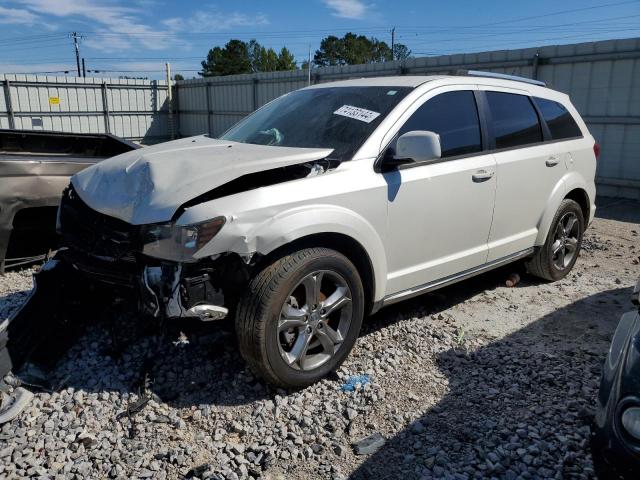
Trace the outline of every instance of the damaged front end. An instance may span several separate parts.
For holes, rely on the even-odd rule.
[[[67,348],[85,323],[88,316],[100,316],[116,307],[125,306],[140,319],[154,320],[159,324],[166,319],[211,321],[225,319],[250,277],[252,265],[236,254],[225,254],[196,260],[190,255],[216,234],[225,222],[219,218],[196,226],[176,228],[168,224],[137,226],[100,213],[88,207],[70,185],[64,192],[58,215],[58,227],[62,236],[61,249],[34,276],[34,288],[21,308],[0,326],[0,375],[4,376],[11,370],[17,373],[26,362],[51,367]]]
[[[107,286],[112,294],[129,300],[139,313],[156,318],[198,317],[204,320],[222,319],[227,314],[229,305],[228,299],[236,296],[249,277],[249,267],[237,255],[229,254],[197,260],[192,256],[217,234],[224,225],[226,218],[220,217],[195,225],[181,227],[170,223],[137,226],[100,213],[87,206],[70,186],[63,196],[60,209],[60,225],[63,248],[58,254],[80,275],[100,288]]]
[[[323,174],[340,163],[326,158],[333,150],[260,146],[196,137],[117,156],[75,175],[63,194],[58,211],[57,228],[61,238],[59,251],[34,276],[34,288],[21,308],[0,325],[0,379],[11,371],[18,374],[33,365],[51,368],[72,343],[89,320],[106,316],[108,320],[131,317],[148,325],[157,325],[163,331],[194,319],[206,322],[228,318],[262,258],[260,253],[247,250],[198,255],[235,216],[219,216],[183,226],[176,220],[191,208],[224,197]],[[184,156],[180,163],[173,161],[178,152]]]

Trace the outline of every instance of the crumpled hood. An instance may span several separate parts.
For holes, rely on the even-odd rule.
[[[74,175],[71,181],[80,198],[94,210],[136,225],[169,221],[179,207],[190,200],[243,175],[318,160],[328,156],[333,149],[299,148],[267,146],[240,143],[214,139],[204,136],[198,136],[160,144],[125,153],[101,162]]]

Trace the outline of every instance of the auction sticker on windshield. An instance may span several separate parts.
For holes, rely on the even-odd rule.
[[[339,115],[369,123],[376,119],[381,113],[377,112],[358,107],[349,105],[344,105],[337,110],[332,113]]]

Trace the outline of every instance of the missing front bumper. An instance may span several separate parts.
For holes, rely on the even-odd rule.
[[[137,269],[117,270],[115,264],[75,255],[73,251],[61,250],[34,275],[34,286],[27,299],[18,311],[0,325],[0,379],[12,370],[16,372],[28,362],[51,368],[78,336],[84,326],[93,319],[125,310],[136,314],[131,317],[143,322],[146,318],[159,325],[163,324],[162,320],[181,320],[196,319],[209,322],[226,318],[235,304],[235,300],[245,287],[250,274],[249,267],[238,257],[229,255],[212,261],[189,265],[164,262],[146,265],[135,265]]]

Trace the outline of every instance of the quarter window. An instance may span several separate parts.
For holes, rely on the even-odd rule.
[[[571,115],[564,106],[557,102],[542,98],[534,97],[534,100],[538,107],[550,131],[552,139],[555,140],[570,138],[581,137],[582,134],[580,129]]]
[[[410,131],[423,130],[439,133],[443,158],[482,151],[481,135],[477,109],[474,96],[472,91],[452,91],[435,96],[422,105],[407,121],[400,130],[398,136]]]
[[[538,116],[528,96],[508,93],[487,91],[486,95],[491,115],[491,124],[496,143],[497,149],[521,146],[543,141],[542,132]]]

